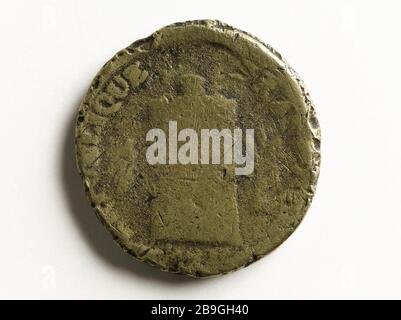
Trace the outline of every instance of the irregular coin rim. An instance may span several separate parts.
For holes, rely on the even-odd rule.
[[[244,31],[235,28],[218,20],[194,20],[171,24],[156,31],[150,36],[136,41],[128,47],[117,52],[100,70],[97,74],[94,79],[101,75],[108,66],[110,62],[115,60],[124,51],[128,49],[139,48],[145,43],[153,41],[161,31],[171,28],[180,28],[188,26],[196,26],[209,28],[216,31],[223,32],[228,32],[235,36],[241,36],[255,45],[278,63],[297,84],[304,100],[304,104],[306,111],[306,118],[312,137],[311,150],[312,148],[312,179],[310,187],[312,192],[309,195],[308,202],[304,209],[304,213],[300,222],[291,233],[292,234],[302,221],[307,212],[316,191],[316,186],[320,171],[321,156],[320,153],[321,133],[313,102],[305,85],[300,77],[281,55],[269,45],[263,42],[256,37]],[[78,171],[82,179],[86,195],[98,218],[106,228],[114,237],[114,239],[124,251],[128,253],[139,261],[146,262],[166,272],[178,273],[197,278],[212,277],[230,273],[247,266],[253,262],[253,261],[226,272],[209,275],[196,275],[166,268],[158,264],[154,261],[147,260],[133,250],[126,247],[124,240],[118,236],[110,224],[104,219],[100,209],[93,201],[90,191],[90,185],[85,178],[79,159],[78,143],[79,135],[78,124],[75,128],[75,152]],[[77,117],[77,124],[79,116],[83,113],[85,102],[92,92],[92,84],[80,104]],[[140,245],[137,249],[141,251],[145,250],[144,245]],[[270,253],[274,249],[257,258],[258,259]],[[279,244],[281,245],[288,237]]]

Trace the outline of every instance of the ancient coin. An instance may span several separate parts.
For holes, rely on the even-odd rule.
[[[307,90],[299,77],[274,49],[248,34],[218,21],[204,20],[172,24],[118,52],[97,74],[80,106],[76,127],[76,154],[78,166],[87,195],[98,217],[122,248],[134,257],[167,271],[200,277],[224,274],[248,265],[270,252],[288,238],[302,220],[312,200],[319,172],[320,156],[320,131],[314,109]]]

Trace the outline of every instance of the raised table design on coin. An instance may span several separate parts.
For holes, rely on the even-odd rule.
[[[89,199],[97,215],[123,249],[138,259],[157,266],[163,270],[201,277],[223,274],[243,267],[265,255],[282,243],[298,226],[310,205],[319,173],[320,155],[320,131],[311,100],[301,80],[276,51],[248,34],[218,21],[202,20],[170,25],[118,52],[97,74],[80,106],[76,129],[76,146],[78,167]],[[159,135],[148,135],[154,129]],[[204,139],[205,131],[211,135]]]

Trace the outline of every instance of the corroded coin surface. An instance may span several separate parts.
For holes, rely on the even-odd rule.
[[[320,134],[318,124],[310,98],[301,80],[275,50],[248,34],[217,21],[204,20],[173,24],[166,27],[118,52],[97,74],[81,104],[76,127],[76,157],[86,192],[97,215],[123,249],[136,258],[157,266],[163,270],[201,277],[223,274],[248,265],[271,251],[283,242],[298,226],[311,203],[319,171],[320,155]]]

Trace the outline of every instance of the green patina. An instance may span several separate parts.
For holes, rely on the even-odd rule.
[[[98,216],[122,247],[136,258],[158,266],[163,270],[197,276],[208,276],[226,273],[246,265],[268,253],[284,241],[300,223],[312,199],[319,171],[320,155],[320,133],[312,104],[301,80],[273,49],[247,34],[217,21],[204,20],[171,25],[117,53],[102,69],[95,78],[80,107],[76,131],[77,162],[89,198]],[[251,175],[237,177],[234,173],[235,164],[195,165],[149,165],[145,156],[149,144],[144,137],[151,128],[160,128],[167,132],[169,120],[177,121],[178,129],[191,128],[198,132],[204,128],[255,129],[255,168]]]

